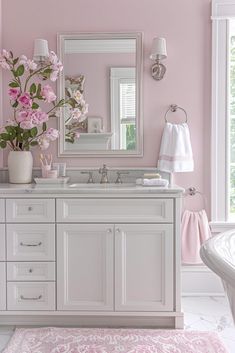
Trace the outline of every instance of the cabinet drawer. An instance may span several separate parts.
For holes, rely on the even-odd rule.
[[[53,262],[8,262],[7,265],[7,280],[10,281],[54,281],[55,279],[55,263]]]
[[[5,201],[4,199],[0,199],[0,222],[5,222]]]
[[[8,282],[7,287],[7,310],[55,310],[55,282]]]
[[[6,250],[5,239],[5,226],[4,224],[0,224],[0,261],[5,261],[6,256],[5,255]]]
[[[90,223],[109,222],[115,223],[122,222],[131,222],[135,223],[148,222],[169,223],[173,222],[173,199],[129,199],[57,199],[57,222],[92,222]]]
[[[12,222],[19,223],[23,222],[27,223],[42,222],[55,222],[55,199],[6,199],[6,216],[7,222]]]
[[[52,224],[7,224],[7,261],[55,261],[55,226]]]

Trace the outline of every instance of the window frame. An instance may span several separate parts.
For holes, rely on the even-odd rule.
[[[220,232],[235,228],[235,223],[228,220],[229,208],[229,145],[228,141],[229,131],[229,94],[228,90],[229,84],[229,21],[235,18],[235,0],[212,0],[212,89],[212,99],[211,138],[211,222],[210,224],[213,232]]]

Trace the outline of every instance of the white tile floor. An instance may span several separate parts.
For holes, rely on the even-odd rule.
[[[201,330],[214,331],[218,332],[221,338],[228,350],[228,353],[235,353],[235,326],[234,326],[227,301],[224,297],[184,297],[182,301],[183,305],[183,309],[185,314],[185,330]],[[0,352],[3,350],[7,343],[13,333],[14,327],[0,327]]]

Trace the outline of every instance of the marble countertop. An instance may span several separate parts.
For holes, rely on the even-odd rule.
[[[164,195],[173,194],[176,196],[181,194],[185,190],[179,186],[159,187],[154,187],[138,186],[134,184],[129,183],[123,184],[83,184],[75,183],[58,185],[52,184],[46,184],[42,185],[31,183],[33,184],[18,184],[0,183],[0,198],[8,195],[32,195],[46,195],[50,198],[50,195],[62,195],[67,194],[75,197],[81,195],[95,195],[93,194],[102,195],[107,195],[111,194],[120,195],[130,194],[134,195],[147,194],[166,194]]]

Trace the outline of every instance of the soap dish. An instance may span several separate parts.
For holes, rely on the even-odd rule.
[[[34,178],[35,183],[38,184],[65,184],[69,181],[69,177],[65,177],[51,178],[44,178],[40,177],[42,178]]]

